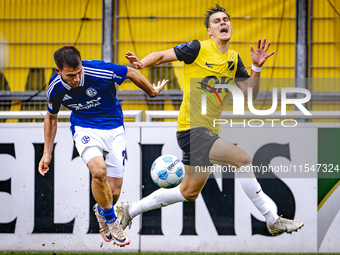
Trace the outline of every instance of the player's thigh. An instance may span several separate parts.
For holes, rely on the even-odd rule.
[[[205,167],[201,167],[185,165],[185,176],[180,186],[180,190],[182,194],[185,198],[189,200],[193,200],[196,199],[200,192],[203,188],[206,182],[209,177],[210,173]]]
[[[176,132],[177,140],[179,146],[183,152],[183,162],[185,165],[198,166],[212,166],[209,157],[210,150],[214,143],[219,137],[206,128],[201,127],[199,128],[195,128],[183,131]]]
[[[245,151],[226,140],[222,138],[218,138],[215,142],[212,147],[209,154],[210,162],[215,164],[226,165],[230,165],[239,168],[244,165],[251,163],[251,160],[249,156]]]
[[[79,154],[82,158],[86,165],[87,165],[89,159],[91,159],[92,158],[87,158],[87,160],[84,160],[83,154],[86,149],[90,147],[97,147],[100,151],[100,153],[103,157],[103,151],[107,151],[107,150],[102,140],[102,136],[105,135],[106,130],[102,130],[87,128],[76,126],[75,128],[75,132],[73,136],[73,139],[75,143],[75,145]]]

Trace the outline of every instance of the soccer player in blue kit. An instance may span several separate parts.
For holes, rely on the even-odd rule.
[[[123,113],[119,101],[116,97],[116,90],[115,83],[120,84],[127,78],[131,80],[151,97],[157,96],[161,91],[168,80],[164,80],[152,86],[147,79],[138,71],[133,68],[102,61],[82,61],[80,53],[74,46],[66,46],[57,50],[54,54],[54,59],[57,66],[56,73],[51,77],[47,91],[48,109],[44,122],[44,136],[45,140],[43,155],[39,164],[39,173],[44,176],[49,170],[48,166],[51,161],[53,145],[57,130],[57,115],[61,104],[72,111],[70,118],[73,139],[80,156],[90,170],[92,177],[91,187],[93,196],[97,203],[94,207],[95,214],[98,220],[101,234],[104,240],[108,242],[112,240],[119,246],[129,245],[130,240],[123,230],[117,219],[113,207],[119,197],[123,181],[125,153],[125,133],[123,121]]]

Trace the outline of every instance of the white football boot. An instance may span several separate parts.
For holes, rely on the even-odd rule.
[[[121,225],[119,223],[118,219],[112,223],[108,223],[107,225],[109,229],[112,236],[112,238],[115,242],[115,244],[121,247],[123,247],[130,244],[130,240],[129,238],[123,230]]]
[[[283,218],[281,217],[280,217],[272,224],[267,224],[267,228],[269,232],[273,235],[278,235],[285,232],[290,234],[295,231],[296,232],[304,226],[304,223],[302,222],[297,221]]]
[[[128,225],[130,230],[131,228],[132,222],[132,218],[130,217],[129,210],[131,203],[132,202],[122,202],[116,205],[116,207],[117,219],[122,227],[123,230],[125,230]]]
[[[99,227],[100,233],[102,237],[106,242],[110,242],[112,239],[111,233],[107,225],[107,223],[104,216],[100,214],[99,215],[98,208],[98,204],[96,203],[93,207],[93,211],[94,211],[99,224]]]

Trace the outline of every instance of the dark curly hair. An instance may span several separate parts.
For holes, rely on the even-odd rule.
[[[54,60],[57,66],[60,70],[62,70],[64,66],[75,69],[80,65],[81,61],[81,56],[79,50],[72,46],[64,46],[56,51],[54,54]]]
[[[219,5],[217,2],[215,7],[210,7],[207,9],[204,18],[205,16],[204,24],[206,28],[209,28],[209,22],[210,16],[218,12],[222,12],[226,14],[230,20],[230,15],[226,10],[226,9],[220,6]]]

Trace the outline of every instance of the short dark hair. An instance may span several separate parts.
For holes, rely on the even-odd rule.
[[[65,46],[63,47],[58,49],[54,54],[54,60],[57,66],[60,70],[62,70],[64,66],[69,67],[74,69],[78,67],[81,63],[81,56],[79,51],[73,46]]]
[[[209,22],[210,16],[218,12],[222,12],[226,14],[230,20],[230,15],[226,10],[226,9],[220,6],[219,5],[217,2],[215,7],[210,7],[207,9],[204,18],[205,16],[204,24],[206,28],[209,28]]]

